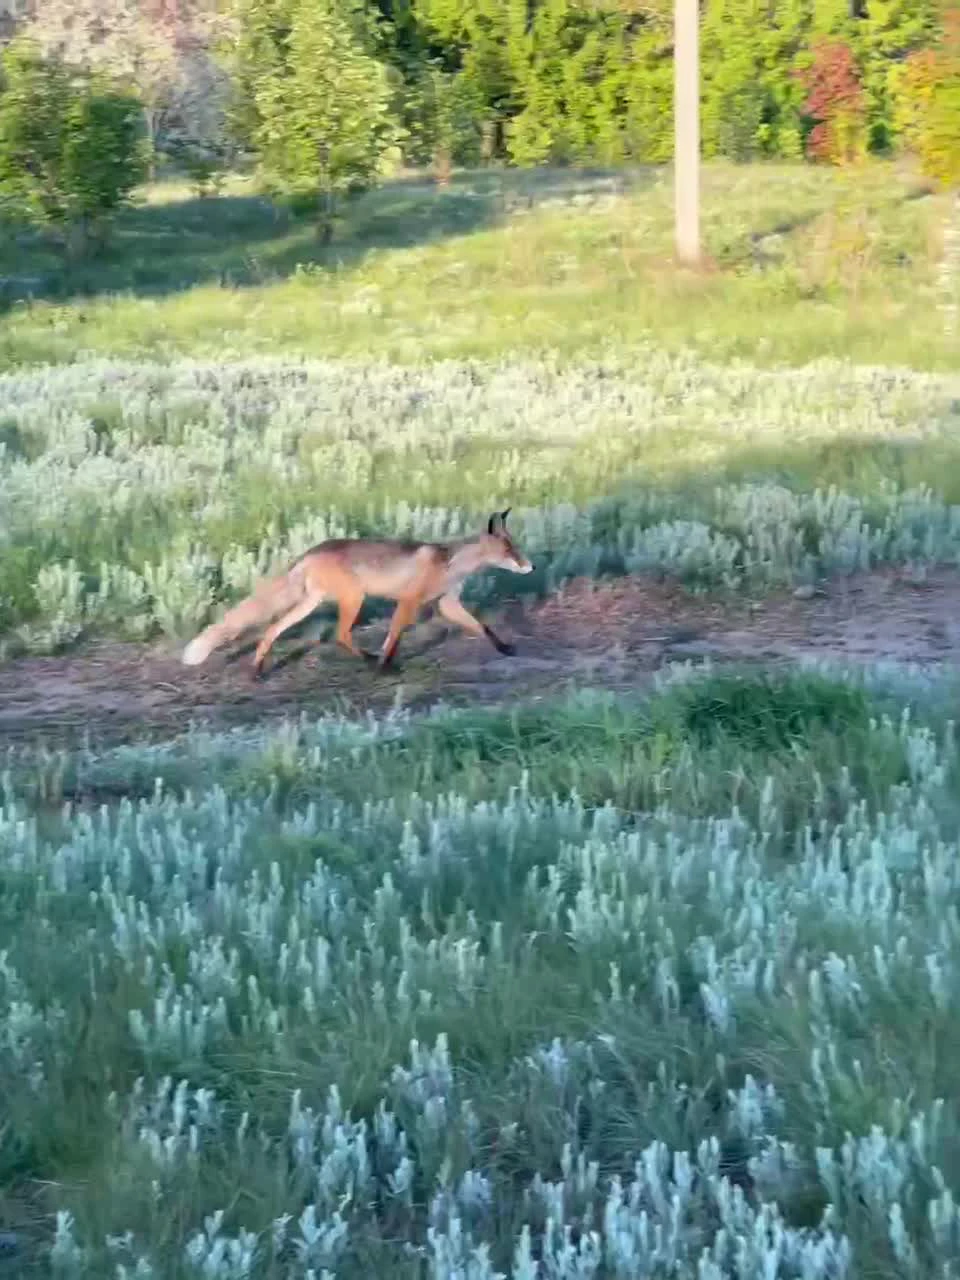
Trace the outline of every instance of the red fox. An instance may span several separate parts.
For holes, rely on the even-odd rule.
[[[510,656],[514,647],[500,639],[493,630],[470,614],[459,599],[465,578],[489,566],[523,574],[531,572],[534,566],[519,552],[505,528],[509,509],[490,516],[485,533],[448,543],[361,539],[336,539],[321,543],[301,556],[285,574],[261,583],[252,595],[227,612],[222,621],[208,627],[188,644],[181,655],[184,665],[199,665],[217,648],[239,637],[245,630],[276,618],[263,634],[254,656],[254,678],[261,676],[265,659],[278,637],[305,619],[324,601],[335,600],[338,605],[337,643],[356,656],[377,661],[380,670],[392,663],[402,632],[415,621],[422,606],[437,601],[440,615],[475,637],[485,636],[500,653]],[[351,632],[367,594],[398,602],[379,658],[356,647]]]

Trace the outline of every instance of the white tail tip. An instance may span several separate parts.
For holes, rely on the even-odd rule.
[[[209,649],[202,635],[197,637],[188,644],[184,650],[181,657],[182,665],[193,666],[203,663],[209,654]]]

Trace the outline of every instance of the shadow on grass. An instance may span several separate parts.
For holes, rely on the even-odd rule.
[[[554,486],[508,494],[518,508],[565,501],[591,513],[577,572],[596,577],[626,573],[625,547],[638,529],[676,520],[702,520],[737,537],[742,530],[717,521],[715,487],[729,485],[778,485],[799,495],[833,488],[863,502],[865,517],[878,529],[889,516],[888,492],[929,488],[941,502],[960,505],[960,401],[945,394],[929,407],[920,432],[906,425],[895,431],[795,441],[729,442],[708,461],[697,443],[680,440],[678,452],[642,449],[624,460],[615,478],[578,492],[574,465],[557,474]],[[74,560],[90,593],[98,591],[103,562],[123,564],[139,572],[168,551],[184,528],[182,511],[173,498],[127,525],[104,521],[96,528],[62,522],[54,532],[25,527],[12,532],[0,562],[0,645],[7,640],[19,652],[18,629],[44,622],[36,592],[37,576],[46,564]],[[549,555],[535,555],[536,570],[522,578],[492,570],[467,581],[464,604],[478,615],[550,594],[555,584]],[[235,544],[255,551],[265,533],[263,518],[254,507],[238,508],[237,521],[198,532],[215,558]],[[332,651],[336,606],[327,602],[284,639]],[[330,490],[282,498],[272,492],[263,493],[266,510],[275,502],[288,527],[328,502]],[[343,517],[358,534],[384,536],[388,531],[370,512],[368,493],[357,491],[344,503]],[[356,628],[371,627],[371,634],[360,641],[365,647],[378,648],[395,605],[373,597],[366,599]],[[474,500],[441,483],[441,489],[416,488],[413,499],[425,505],[459,507]],[[33,456],[12,431],[5,434],[0,423],[0,438],[13,458]],[[908,515],[918,538],[923,538],[928,518],[920,507]],[[439,634],[448,630],[430,608],[420,618]],[[219,585],[213,583],[217,601],[209,620],[221,618],[226,604]],[[814,552],[819,538],[817,520],[808,512],[810,551]],[[236,658],[251,657],[256,637],[236,649]],[[717,582],[706,575],[684,579],[712,589]]]
[[[456,176],[445,190],[423,175],[398,179],[342,202],[332,242],[324,245],[310,216],[299,216],[261,196],[232,194],[149,202],[123,212],[116,221],[107,248],[84,262],[68,265],[53,240],[30,230],[7,231],[0,246],[0,313],[25,300],[65,301],[119,292],[157,298],[208,283],[231,288],[255,287],[284,279],[300,270],[335,271],[354,266],[372,251],[401,249],[466,235],[500,224],[516,206],[531,208],[543,202],[581,199],[643,183],[645,171],[626,173],[600,170],[511,172],[493,170]]]
[[[705,472],[700,460],[683,460],[669,476],[663,476],[658,488],[682,507],[684,497],[689,496],[689,518],[697,518],[703,499],[716,486],[727,484],[777,484],[799,494],[832,487],[862,499],[869,514],[871,497],[886,483],[903,490],[926,486],[945,502],[960,504],[960,440],[947,438],[930,443],[920,440],[875,437],[866,439],[843,438],[788,447],[735,449]],[[287,631],[269,660],[270,669],[280,669],[320,653],[355,666],[358,660],[338,649],[333,639],[337,605],[325,602],[306,620]],[[607,549],[597,562],[597,576],[617,578],[627,571],[616,541],[625,508],[632,507],[636,494],[630,482],[615,492],[600,496],[594,512],[592,538]],[[520,579],[490,573],[481,599],[468,603],[479,613],[508,610],[551,594],[544,572]],[[405,661],[426,659],[459,629],[440,618],[434,602],[422,609],[415,624],[404,634],[395,670],[401,671]],[[356,622],[355,638],[362,649],[379,649],[395,604],[376,597],[367,597]],[[255,636],[231,646],[227,663],[250,662],[257,642]],[[660,511],[651,523],[671,518],[666,511]],[[949,407],[949,414],[960,416],[960,402]],[[710,590],[720,584],[700,582]],[[673,641],[689,638],[678,632]]]
[[[902,491],[928,486],[942,502],[960,504],[960,441],[955,433],[960,426],[960,401],[953,401],[940,416],[941,433],[929,438],[888,435],[855,438],[843,437],[794,445],[751,446],[728,454],[719,461],[714,483],[748,484],[778,484],[798,492],[834,488],[867,501],[886,485]],[[690,473],[698,486],[703,480],[702,468]]]
[[[761,269],[782,265],[789,258],[784,243],[799,232],[804,232],[815,226],[830,211],[829,207],[816,207],[773,220],[750,231],[746,238],[735,236],[726,243],[721,237],[715,248],[715,259],[720,266],[748,265]],[[928,183],[920,182],[893,196],[865,201],[856,212],[867,216],[876,215],[886,210],[899,208],[928,197],[932,191]],[[901,255],[900,264],[907,260]]]

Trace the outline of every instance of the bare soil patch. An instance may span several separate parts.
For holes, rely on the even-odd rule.
[[[62,657],[16,659],[0,667],[0,742],[65,743],[87,735],[102,743],[167,736],[195,723],[218,728],[324,709],[385,710],[398,699],[413,707],[433,702],[486,702],[541,695],[569,684],[629,689],[641,686],[666,662],[708,657],[717,662],[782,662],[815,655],[866,663],[886,659],[936,666],[960,666],[960,571],[943,568],[919,584],[892,570],[833,581],[824,593],[805,600],[786,593],[760,600],[703,598],[671,585],[634,577],[600,584],[577,580],[551,599],[526,608],[515,605],[500,611],[500,629],[517,644],[517,656],[505,658],[486,645],[429,620],[405,635],[396,674],[382,675],[326,643],[302,637],[277,646],[275,663],[260,683],[250,679],[250,649],[214,656],[201,668],[184,668],[170,646],[99,642]],[[380,642],[384,623],[367,628],[366,646]]]

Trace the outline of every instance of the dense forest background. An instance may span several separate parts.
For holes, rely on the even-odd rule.
[[[81,170],[98,189],[83,204],[93,215],[121,199],[130,183],[167,162],[186,170],[202,188],[241,163],[253,164],[275,193],[321,203],[402,166],[431,166],[442,182],[453,166],[656,163],[669,159],[672,145],[672,10],[664,0],[219,0],[7,0],[0,102],[0,186],[8,207],[63,222],[65,196]],[[950,184],[957,179],[960,130],[960,11],[930,0],[702,0],[702,155],[744,161],[766,158],[852,163],[871,154],[915,154],[928,175]],[[59,196],[38,190],[55,170]]]

